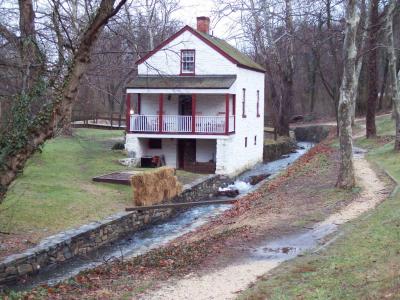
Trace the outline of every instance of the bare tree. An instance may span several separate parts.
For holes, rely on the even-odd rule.
[[[65,76],[61,76],[55,83],[53,87],[47,85],[47,78],[39,72],[36,76],[39,59],[44,56],[39,47],[34,48],[41,52],[34,57],[35,61],[25,63],[30,65],[29,74],[35,73],[27,83],[23,82],[23,87],[25,87],[15,100],[13,112],[16,116],[12,122],[8,124],[6,129],[0,137],[0,199],[3,199],[8,187],[21,171],[29,157],[47,140],[53,136],[55,125],[69,116],[82,78],[85,73],[90,62],[91,51],[101,32],[110,19],[118,12],[127,0],[120,0],[116,4],[116,0],[101,0],[97,8],[93,11],[88,13],[89,17],[88,25],[77,40],[77,45]],[[34,44],[38,34],[34,27],[35,16],[31,0],[19,0],[20,20],[20,37],[13,33],[8,38],[22,40],[22,53],[26,53],[24,46]],[[31,107],[34,99],[48,99],[40,109],[32,116],[32,120],[25,120],[31,112]],[[5,29],[0,32],[6,38],[9,30],[3,25]]]
[[[393,22],[395,12],[398,7],[398,0],[389,0],[388,7],[385,18],[385,34],[387,42],[387,49],[389,65],[389,74],[390,80],[392,87],[392,92],[393,110],[394,110],[396,134],[394,147],[395,151],[400,151],[400,88],[399,90],[400,82],[400,72],[397,71],[396,62],[396,54],[394,45]]]
[[[367,104],[366,125],[366,138],[376,137],[376,130],[375,119],[376,107],[378,95],[378,68],[377,64],[378,54],[377,41],[378,43],[379,21],[379,0],[371,0],[369,15],[370,15],[368,28],[369,32],[368,37],[368,48],[369,52],[368,57],[368,100]]]
[[[355,185],[355,179],[353,157],[353,140],[352,142],[351,112],[352,102],[355,101],[354,96],[356,57],[357,57],[356,38],[357,30],[359,19],[359,13],[356,6],[357,0],[348,0],[346,10],[346,27],[344,45],[344,66],[343,77],[340,92],[340,96],[338,112],[340,151],[340,165],[337,183],[337,187],[342,188],[353,188]]]

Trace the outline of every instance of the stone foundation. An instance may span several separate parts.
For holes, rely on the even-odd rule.
[[[40,244],[33,248],[29,249],[23,253],[9,256],[0,262],[0,289],[6,285],[11,285],[28,276],[33,276],[41,270],[42,268],[64,262],[74,256],[87,254],[102,246],[122,238],[127,235],[143,229],[150,225],[164,221],[180,212],[179,210],[170,208],[162,208],[148,210],[128,212],[122,212],[109,217],[102,221],[89,223],[78,228],[59,233],[42,240]],[[228,182],[228,178],[215,175],[210,175],[195,181],[189,185],[185,185],[182,194],[176,197],[172,202],[191,202],[198,201],[210,198],[222,183]]]
[[[297,141],[311,142],[318,143],[327,138],[329,134],[331,129],[334,128],[331,126],[317,125],[314,125],[310,126],[298,127],[294,129],[295,137]]]
[[[283,155],[288,154],[295,150],[297,146],[296,145],[295,141],[289,140],[285,141],[279,142],[272,144],[268,144],[264,145],[263,159],[264,163],[273,161],[278,159]]]

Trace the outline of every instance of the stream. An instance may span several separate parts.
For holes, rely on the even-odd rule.
[[[104,263],[117,259],[125,259],[143,254],[154,248],[164,245],[176,238],[194,230],[231,207],[231,205],[211,205],[207,206],[200,206],[194,207],[161,224],[155,225],[142,231],[136,232],[125,238],[101,248],[84,257],[75,257],[62,264],[57,265],[44,268],[36,275],[28,280],[23,284],[13,287],[17,290],[28,289],[43,284],[54,285],[76,275],[80,272],[86,270],[91,269]],[[253,186],[247,183],[251,176],[263,174],[271,174],[270,178],[276,175],[308,151],[314,144],[306,142],[299,142],[297,151],[281,159],[264,164],[259,164],[250,170],[246,171],[240,175],[230,187],[236,187],[240,192],[240,197],[256,189],[262,182]],[[268,255],[264,249],[262,255]]]

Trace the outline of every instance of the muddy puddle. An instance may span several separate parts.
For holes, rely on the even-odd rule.
[[[338,226],[334,224],[323,224],[302,232],[285,236],[275,240],[269,241],[259,246],[251,252],[249,259],[254,260],[269,261],[279,263],[291,259],[308,251],[317,249],[326,243],[326,239],[328,236],[336,231]]]

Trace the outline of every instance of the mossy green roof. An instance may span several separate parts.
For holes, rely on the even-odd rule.
[[[248,56],[241,52],[237,49],[224,40],[208,34],[199,31],[194,29],[195,31],[206,39],[214,45],[230,56],[234,59],[241,65],[246,66],[250,68],[255,69],[262,71],[266,71],[265,70],[262,66],[255,62]]]

